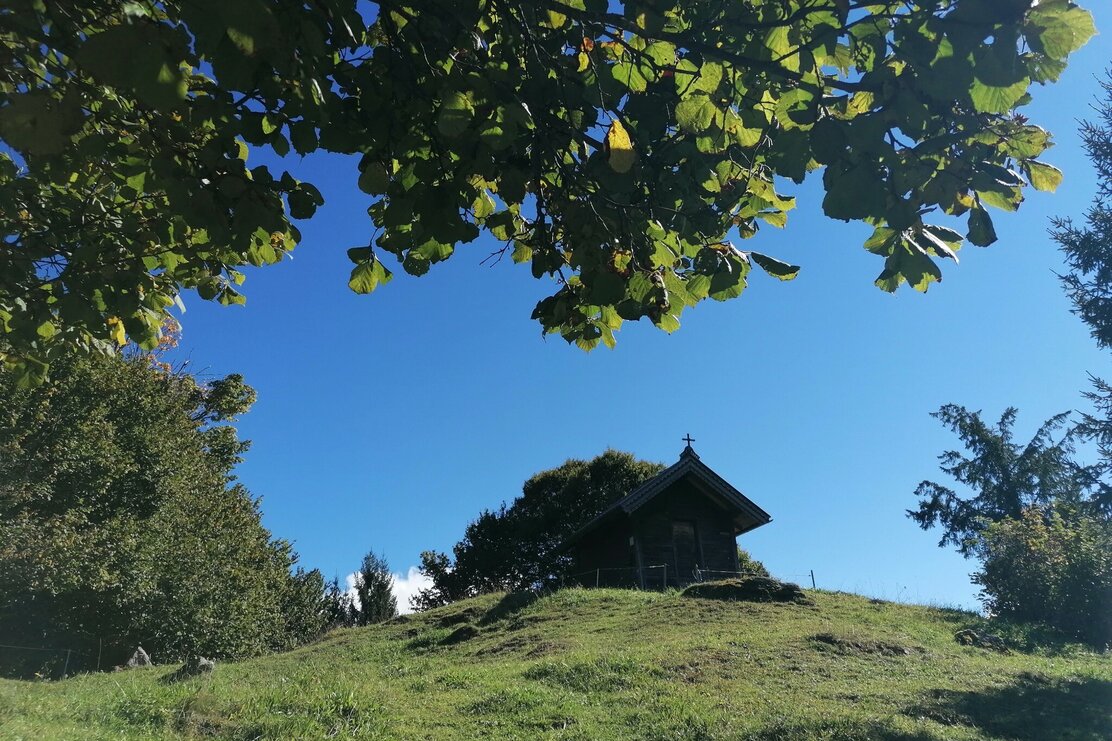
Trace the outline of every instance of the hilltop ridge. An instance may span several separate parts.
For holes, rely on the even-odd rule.
[[[0,682],[0,736],[13,739],[202,738],[231,739],[344,738],[362,739],[1045,739],[1103,739],[1112,735],[1112,658],[1070,646],[1004,653],[960,645],[952,637],[958,629],[984,627],[983,619],[964,611],[889,603],[852,595],[808,590],[811,605],[731,602],[686,598],[677,593],[568,589],[547,596],[487,595],[372,627],[337,630],[319,642],[288,653],[218,665],[213,675],[176,683],[166,681],[176,666],[76,677],[58,683]]]

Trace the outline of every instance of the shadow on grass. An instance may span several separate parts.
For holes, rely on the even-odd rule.
[[[896,728],[885,722],[862,722],[855,719],[785,720],[768,725],[744,737],[749,741],[796,741],[800,739],[823,739],[829,741],[938,741],[939,737],[926,731],[908,731]]]
[[[1009,739],[1026,740],[1061,739],[1102,741],[1112,737],[1112,681],[1092,678],[1076,679],[1053,679],[1030,673],[1023,673],[1012,684],[979,692],[967,691],[935,690],[930,700],[908,711],[912,716],[925,716],[944,724],[974,726],[991,735]]]
[[[536,592],[530,592],[507,593],[498,603],[484,613],[478,624],[485,626],[510,617],[532,605],[541,596]]]

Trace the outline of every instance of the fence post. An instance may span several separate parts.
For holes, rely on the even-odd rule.
[[[595,585],[596,589],[599,588],[600,570],[600,568],[596,568],[596,581]]]
[[[666,562],[663,566],[663,583],[662,590],[667,590],[667,566]]]
[[[62,676],[63,680],[67,676],[68,672],[68,665],[70,660],[71,650],[67,648],[66,653],[66,658]]]
[[[812,583],[812,588],[814,589],[816,588],[815,583],[815,579],[813,570],[810,570],[810,576]]]
[[[98,647],[97,666],[97,670],[99,673],[101,666],[102,646],[103,642],[103,638],[98,638]]]

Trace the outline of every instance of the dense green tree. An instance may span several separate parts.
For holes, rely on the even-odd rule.
[[[744,549],[739,546],[737,550],[738,556],[738,569],[741,574],[769,577],[772,575],[762,562],[754,558]]]
[[[506,590],[512,591],[556,585],[567,572],[571,557],[560,548],[566,539],[609,505],[663,469],[663,465],[638,460],[628,453],[609,450],[590,461],[571,459],[559,467],[538,473],[524,483],[521,495],[507,506],[504,502],[497,511],[484,511],[467,527],[464,538],[453,547],[454,560],[442,553],[428,551],[421,554],[421,571],[433,584],[414,598],[414,607],[426,609],[485,592]]]
[[[1082,142],[1097,174],[1097,193],[1085,217],[1084,226],[1078,226],[1069,218],[1053,219],[1052,236],[1061,248],[1070,269],[1061,279],[1072,303],[1074,311],[1089,327],[1093,337],[1101,349],[1112,349],[1112,74],[1102,84],[1103,94],[1094,107],[1097,114],[1096,121],[1082,121],[1081,132]],[[1076,429],[1078,435],[1096,443],[1101,455],[1101,500],[1112,511],[1112,487],[1107,482],[1112,475],[1112,387],[1100,377],[1091,376],[1091,389],[1084,395],[1092,405],[1092,411],[1083,412]]]
[[[1112,489],[1107,482],[1112,469],[1112,386],[1092,376],[1093,389],[1085,395],[1096,407],[1074,424],[1066,412],[1046,421],[1027,445],[1018,445],[1011,436],[1017,410],[1009,408],[995,427],[985,424],[979,414],[951,404],[934,414],[959,436],[970,456],[952,450],[941,455],[942,469],[975,493],[966,499],[945,485],[924,481],[917,490],[921,506],[908,514],[926,530],[935,525],[943,526],[941,546],[954,544],[963,555],[980,558],[981,567],[972,580],[981,586],[983,602],[991,614],[1046,623],[1101,646],[1112,641]],[[1099,347],[1112,348],[1112,151],[1112,78],[1103,83],[1103,98],[1097,103],[1098,122],[1082,122],[1080,136],[1098,175],[1098,193],[1081,227],[1068,218],[1053,219],[1051,234],[1064,253],[1070,271],[1061,278],[1076,312],[1088,326]],[[1076,440],[1094,440],[1098,446],[1102,461],[1095,465],[1081,465],[1074,458]]]
[[[292,645],[320,633],[324,626],[321,599],[324,583],[316,571],[290,573],[297,559],[288,542],[273,539],[261,523],[258,503],[230,473],[246,446],[231,424],[255,396],[237,375],[203,384],[187,373],[167,369],[149,356],[122,358],[68,355],[57,360],[50,382],[32,389],[20,389],[11,373],[0,375],[0,632],[8,642],[81,648],[104,643],[103,664],[117,663],[139,643],[160,662],[198,653],[208,656],[241,656]]]
[[[1068,427],[1068,413],[1059,414],[1043,423],[1029,442],[1022,444],[1014,440],[1013,427],[1018,413],[1015,408],[1007,408],[996,425],[987,424],[979,413],[951,403],[931,414],[958,436],[969,455],[950,449],[939,456],[941,470],[969,491],[961,493],[943,484],[931,481],[921,481],[915,493],[920,500],[918,509],[906,513],[925,530],[940,525],[943,533],[939,546],[953,545],[964,557],[980,556],[985,527],[1004,519],[1017,519],[1031,506],[1046,507],[1058,502],[1090,504],[1094,481],[1093,469],[1075,462],[1074,435]]]
[[[1068,413],[1047,419],[1027,444],[1016,443],[1013,432],[1017,411],[1009,407],[995,426],[984,423],[979,412],[971,412],[960,406],[948,405],[933,414],[958,435],[968,454],[952,450],[940,455],[941,469],[970,491],[965,495],[939,483],[923,481],[915,493],[921,499],[919,508],[907,514],[925,529],[940,525],[944,532],[939,546],[954,545],[963,556],[979,559],[981,568],[971,577],[981,588],[981,600],[991,615],[1050,624],[1075,637],[1104,646],[1112,637],[1112,519],[1103,505],[1099,466],[1087,466],[1075,461],[1076,428],[1071,427]]]
[[[826,215],[875,227],[864,247],[885,261],[876,285],[891,292],[905,282],[922,291],[941,278],[938,259],[955,259],[963,235],[931,221],[963,216],[969,241],[984,246],[997,239],[987,207],[1015,211],[1027,185],[1052,191],[1062,173],[1039,160],[1051,136],[1015,111],[1029,102],[1030,86],[1057,80],[1068,57],[1095,33],[1090,15],[1070,0],[777,0],[715,3],[698,0],[412,0],[280,2],[273,0],[12,0],[0,10],[0,282],[0,354],[33,382],[64,346],[108,352],[130,340],[148,348],[157,342],[162,316],[186,288],[226,304],[242,303],[243,266],[277,263],[301,238],[291,219],[309,218],[323,202],[318,188],[251,160],[251,147],[304,155],[319,149],[352,156],[352,176],[370,197],[368,244],[351,248],[351,289],[365,294],[391,279],[381,256],[394,255],[406,272],[420,275],[486,230],[504,245],[498,252],[553,280],[556,291],[533,309],[540,326],[588,349],[613,340],[623,321],[647,318],[666,331],[676,330],[683,308],[740,295],[753,263],[780,279],[793,278],[798,268],[735,245],[765,224],[781,228],[795,202],[777,189],[821,169]]]
[[[990,614],[1055,626],[1070,635],[1101,647],[1112,645],[1112,519],[1093,511],[1060,503],[1028,507],[1018,518],[1007,518],[989,525],[982,534],[981,567],[972,580],[982,588],[982,599]]]
[[[1076,225],[1071,218],[1061,217],[1053,220],[1052,236],[1061,248],[1070,269],[1061,279],[1076,313],[1088,326],[1099,347],[1106,349],[1112,348],[1112,74],[1102,83],[1103,95],[1095,104],[1096,121],[1082,121],[1080,133],[1084,148],[1096,172],[1098,190],[1093,202],[1085,216],[1084,225]]]
[[[396,598],[393,593],[394,577],[385,558],[369,551],[364,557],[359,570],[355,575],[355,589],[357,597],[354,614],[356,625],[366,625],[379,623],[397,616],[398,612]]]
[[[348,591],[341,586],[338,577],[334,578],[326,584],[324,594],[324,612],[326,625],[329,629],[343,627],[350,627],[355,625],[357,611],[352,598]]]

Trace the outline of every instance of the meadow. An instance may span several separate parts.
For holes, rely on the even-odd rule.
[[[317,643],[286,653],[218,665],[212,674],[176,682],[169,680],[177,665],[79,676],[56,682],[0,681],[0,737],[7,739],[279,739],[302,738],[401,739],[642,739],[646,741],[732,739],[1106,739],[1112,736],[1112,657],[1075,645],[1053,643],[1030,631],[1006,628],[1007,654],[958,644],[953,633],[964,628],[1001,630],[975,614],[958,610],[890,603],[842,593],[807,591],[811,604],[774,604],[691,599],[672,592],[567,589],[548,595],[488,595],[372,627],[337,630]]]

